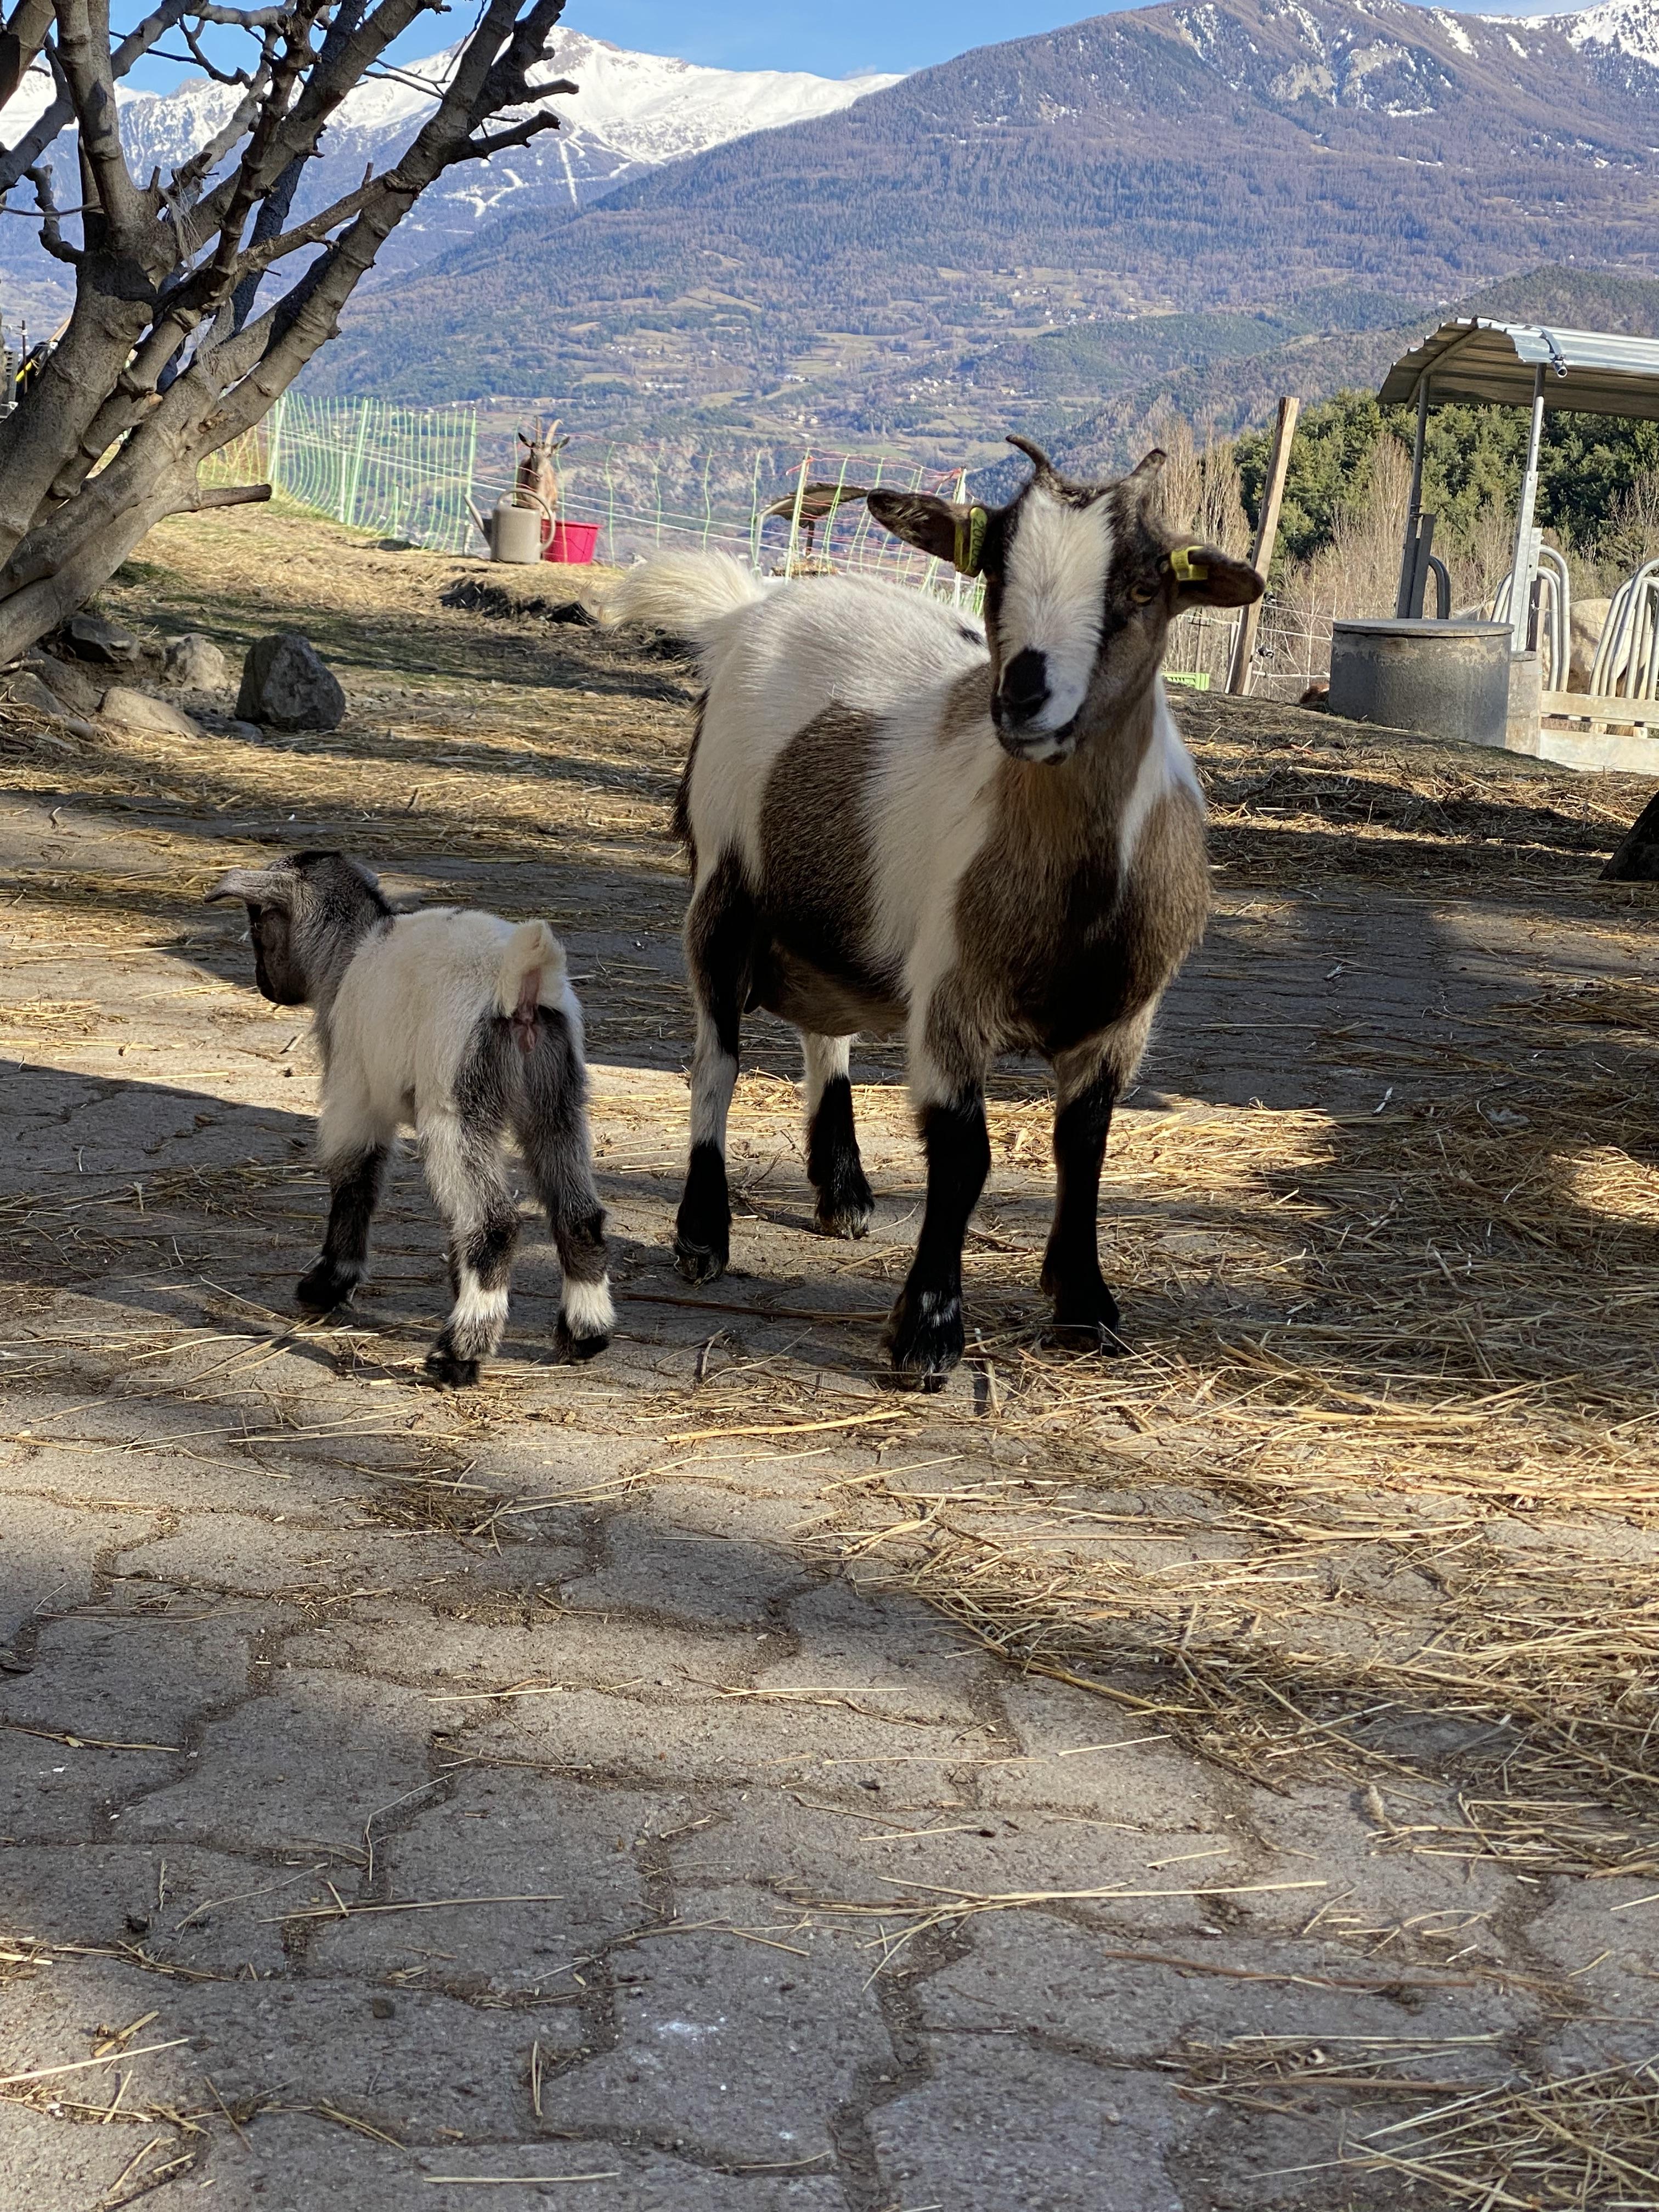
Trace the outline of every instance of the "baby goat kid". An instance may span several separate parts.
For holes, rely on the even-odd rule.
[[[684,939],[697,1012],[689,1172],[677,1222],[678,1261],[693,1280],[716,1277],[727,1263],[730,1218],[724,1146],[744,1011],[760,1005],[802,1031],[817,1222],[830,1235],[862,1236],[872,1209],[854,1133],[848,1064],[853,1034],[903,1030],[928,1171],[925,1215],[914,1262],[889,1322],[888,1346],[899,1376],[935,1389],[964,1348],[960,1261],[965,1231],[989,1168],[983,1085],[995,1054],[1036,1050],[1054,1067],[1058,1202],[1041,1276],[1060,1326],[1103,1350],[1115,1345],[1119,1311],[1098,1268],[1096,1213],[1102,1161],[1114,1104],[1133,1076],[1161,994],[1200,936],[1209,903],[1202,796],[1158,674],[1170,621],[1187,609],[1253,602],[1263,586],[1252,568],[1165,526],[1153,496],[1161,452],[1115,483],[1067,482],[1036,448],[1017,439],[1036,471],[1010,503],[996,508],[876,489],[866,506],[888,531],[986,583],[984,634],[935,599],[870,580],[833,576],[763,586],[722,556],[669,556],[626,576],[611,605],[612,619],[653,625],[696,645],[707,687],[677,813],[695,878]]]
[[[243,901],[249,915],[259,991],[276,1005],[311,1005],[324,1067],[318,1148],[331,1183],[331,1206],[321,1255],[296,1289],[301,1306],[321,1313],[348,1301],[366,1272],[370,1224],[398,1125],[413,1124],[428,1183],[446,1221],[453,1308],[426,1360],[427,1372],[440,1383],[470,1384],[501,1340],[519,1216],[502,1170],[502,1137],[509,1128],[519,1142],[559,1249],[564,1275],[557,1344],[570,1358],[586,1358],[605,1348],[613,1323],[601,1210],[592,1178],[586,1118],[582,1020],[559,944],[544,921],[514,925],[489,914],[447,908],[394,914],[369,869],[337,852],[301,852],[263,869],[232,870],[208,898]]]

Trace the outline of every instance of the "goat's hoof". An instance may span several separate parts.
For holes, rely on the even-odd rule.
[[[884,1338],[896,1387],[934,1392],[941,1389],[950,1371],[960,1363],[964,1349],[963,1309],[959,1295],[925,1291],[914,1293],[908,1285],[900,1295],[888,1322]]]
[[[861,1168],[854,1163],[846,1173],[838,1173],[816,1192],[815,1224],[821,1233],[841,1239],[858,1240],[866,1236],[874,1211],[874,1196]]]
[[[694,1242],[683,1234],[677,1237],[675,1249],[676,1265],[681,1276],[690,1284],[712,1283],[726,1272],[729,1258],[729,1247],[715,1247]]]
[[[556,1332],[555,1348],[556,1355],[561,1360],[575,1363],[585,1362],[597,1357],[608,1348],[611,1340],[609,1332],[581,1335],[574,1334],[562,1317]]]
[[[432,1382],[442,1387],[464,1388],[475,1385],[478,1380],[480,1364],[478,1358],[464,1357],[440,1343],[428,1352],[424,1363],[424,1371]]]
[[[349,1302],[361,1278],[356,1272],[339,1269],[326,1259],[319,1260],[298,1284],[295,1293],[296,1304],[306,1312],[320,1315],[327,1313]]]
[[[1044,1332],[1046,1340],[1063,1349],[1106,1357],[1126,1356],[1131,1349],[1113,1324],[1099,1320],[1065,1318],[1056,1315]]]
[[[1109,1356],[1121,1356],[1129,1350],[1120,1334],[1120,1311],[1115,1300],[1103,1281],[1073,1291],[1054,1293],[1054,1313],[1047,1334],[1052,1340],[1068,1348]]]

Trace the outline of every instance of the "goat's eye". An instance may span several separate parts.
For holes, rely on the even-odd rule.
[[[1137,605],[1149,605],[1159,593],[1157,585],[1144,582],[1132,586],[1129,596],[1133,603]]]

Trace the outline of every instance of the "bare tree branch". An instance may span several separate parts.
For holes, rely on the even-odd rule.
[[[33,185],[40,218],[40,243],[51,256],[72,266],[82,259],[81,251],[64,243],[61,233],[61,212],[56,206],[53,192],[52,172],[38,165],[27,172],[27,180]]]
[[[10,100],[45,42],[52,23],[52,0],[20,0],[0,29],[0,109]]]
[[[196,509],[218,508],[238,505],[268,501],[272,495],[273,486],[268,483],[246,485],[199,489],[192,504]]]
[[[470,141],[470,153],[473,158],[488,159],[498,152],[523,144],[549,127],[544,118],[536,115],[483,139]],[[575,88],[566,81],[562,80],[547,89],[552,92],[574,91]]]
[[[63,338],[0,431],[0,665],[85,599],[161,516],[204,504],[234,504],[262,495],[258,486],[204,495],[196,483],[201,459],[254,424],[337,328],[341,311],[391,232],[441,173],[558,127],[547,96],[575,90],[565,79],[533,85],[564,0],[483,0],[444,83],[426,86],[433,107],[392,167],[298,223],[289,221],[298,185],[331,118],[400,34],[439,0],[290,0],[287,8],[233,9],[212,0],[166,0],[112,51],[106,0],[55,0],[58,41],[40,34],[81,137],[85,230],[80,248],[66,245],[41,154],[58,125],[19,167],[17,149],[0,158],[0,182],[31,171],[44,243],[75,268],[77,301]],[[114,82],[175,25],[195,52],[206,24],[236,26],[254,44],[244,66],[211,72],[242,89],[232,116],[169,180],[133,181],[114,131]],[[255,296],[273,265],[319,246],[264,313],[254,313]],[[39,0],[13,0],[13,22]]]
[[[109,37],[108,0],[55,0],[58,30],[56,51],[67,82],[78,126],[81,156],[105,218],[122,243],[134,238],[146,211],[143,198],[128,171],[120,139]]]

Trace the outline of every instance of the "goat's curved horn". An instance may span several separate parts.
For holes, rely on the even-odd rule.
[[[1057,481],[1059,473],[1042,448],[1033,442],[1017,434],[1009,434],[1006,439],[1006,442],[1026,455],[1033,463],[1040,477]]]

